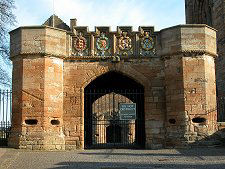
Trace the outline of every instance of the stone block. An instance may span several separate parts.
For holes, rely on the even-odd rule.
[[[150,120],[152,121],[146,121],[146,126],[148,126],[148,128],[152,128],[153,129],[157,128],[161,128],[165,125],[162,124],[165,122],[161,121],[156,121]]]
[[[86,28],[78,27],[73,28],[78,32],[83,32],[83,36],[87,39],[86,54],[78,53],[74,43],[77,37],[73,32],[47,26],[27,27],[21,27],[11,32],[11,58],[13,62],[13,130],[19,134],[12,136],[10,144],[29,149],[60,150],[66,149],[70,150],[84,148],[85,138],[90,134],[93,142],[98,142],[97,138],[104,138],[110,125],[112,113],[118,112],[118,103],[137,102],[137,118],[143,117],[143,127],[135,129],[142,125],[128,125],[129,138],[135,137],[136,131],[146,133],[146,147],[155,148],[160,148],[165,145],[182,146],[185,142],[199,140],[204,136],[215,131],[215,111],[212,116],[207,115],[207,129],[200,125],[192,124],[191,120],[197,115],[204,114],[207,109],[216,106],[215,73],[214,58],[216,54],[215,38],[216,34],[214,30],[204,25],[181,25],[162,30],[156,33],[152,28],[142,28],[144,32],[148,29],[155,42],[157,54],[141,56],[140,50],[144,51],[139,44],[143,37],[139,37],[141,32],[130,32],[130,28],[121,28],[121,36],[115,32],[110,32],[109,36],[110,42],[122,37],[124,30],[128,31],[132,40],[138,39],[132,42],[132,54],[123,55],[114,58],[112,53],[104,59],[96,56],[95,40],[98,38],[96,33],[87,32]],[[105,121],[103,132],[93,131],[94,127],[87,131],[86,120],[93,117],[101,119],[109,119]],[[95,95],[91,93],[88,99],[86,91],[93,84],[92,90],[112,88],[121,89],[124,91],[115,90],[107,93]],[[117,77],[113,80],[103,77],[109,72],[114,72]],[[139,95],[129,93],[130,87],[142,90]],[[26,124],[26,120],[33,118],[37,119],[37,124]],[[114,48],[113,52],[119,49],[116,43],[110,43],[110,48]],[[114,101],[108,101],[114,91]],[[96,114],[90,116],[91,112]],[[102,78],[102,82],[97,81]],[[90,52],[94,54],[89,56]]]

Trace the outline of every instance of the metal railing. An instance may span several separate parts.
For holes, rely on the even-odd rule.
[[[7,139],[8,139],[11,127],[12,108],[12,94],[11,90],[0,90],[0,146],[6,146],[7,144]]]
[[[12,91],[10,90],[0,90],[0,146],[5,146],[7,145],[7,141],[9,136],[11,127],[12,109]],[[221,98],[217,98],[217,104],[218,122],[225,122],[225,97],[219,97]],[[93,121],[92,123],[90,123],[91,128],[95,127],[99,128],[99,126],[105,125],[103,124],[94,125]],[[95,93],[87,93],[93,97]],[[136,94],[131,94],[134,96],[138,95],[135,93]],[[110,98],[111,97],[107,98],[110,99]],[[115,126],[114,128],[112,127],[114,130]],[[111,128],[107,129],[110,130],[110,129]],[[111,139],[109,138],[108,138],[109,140]],[[114,133],[117,134],[119,133]],[[125,125],[127,125],[126,123]]]

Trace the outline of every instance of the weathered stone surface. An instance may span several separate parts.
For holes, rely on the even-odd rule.
[[[163,55],[168,55],[170,56],[181,52],[188,53],[190,52],[195,53],[209,53],[214,56],[218,55],[217,54],[216,47],[216,31],[211,28],[205,25],[201,25],[200,24],[196,25],[186,25],[176,26],[162,30],[160,31],[161,35],[162,45],[161,43],[161,48],[158,54]]]
[[[46,26],[37,26],[35,27],[22,27],[18,28],[10,33],[11,34],[10,38],[11,44],[10,43],[11,53],[10,52],[11,57],[13,57],[19,55],[43,55],[41,56],[50,55],[55,55],[59,57],[63,57],[67,55],[67,36],[66,31]]]
[[[217,129],[216,120],[216,111],[209,111],[216,107],[215,74],[214,58],[216,55],[216,35],[214,30],[204,25],[182,25],[162,30],[158,33],[151,32],[157,40],[155,46],[157,53],[154,55],[144,56],[139,53],[141,48],[138,40],[134,42],[133,55],[112,56],[108,58],[94,55],[90,56],[76,56],[71,54],[73,46],[71,40],[75,36],[74,32],[67,32],[63,30],[43,26],[39,27],[25,27],[19,28],[11,32],[11,58],[14,64],[13,71],[13,120],[12,133],[10,137],[9,144],[14,147],[36,150],[38,149],[51,150],[61,150],[65,149],[69,150],[83,148],[85,143],[84,132],[85,97],[84,91],[87,86],[97,78],[109,72],[117,72],[133,80],[144,87],[144,100],[143,98],[145,125],[145,142],[146,148],[176,147],[185,146],[198,140],[203,139],[214,133]],[[92,45],[88,46],[90,51],[97,50],[94,46],[94,33],[87,32],[86,28],[82,27],[74,27],[78,30],[82,29],[83,33],[88,37]],[[135,125],[129,127],[127,132],[120,132],[124,135],[130,135],[128,139],[135,140]],[[93,141],[99,143],[97,138],[104,138],[105,129],[97,135],[93,136]],[[116,33],[111,33],[113,48],[117,48]],[[193,122],[193,118],[204,118],[205,121],[198,123]],[[140,32],[131,32],[133,39],[136,35],[139,39]],[[94,106],[99,107],[98,103],[93,102]],[[122,27],[121,29],[128,29],[128,27]],[[103,140],[101,143],[105,143],[107,139]],[[35,124],[29,124],[30,121]]]

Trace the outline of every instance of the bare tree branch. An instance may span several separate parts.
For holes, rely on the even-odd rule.
[[[14,4],[15,4],[14,0],[0,0],[0,56],[4,62],[4,64],[8,65],[8,67],[11,63],[9,59],[10,54],[9,49],[9,36],[8,32],[9,32],[11,27],[15,25],[16,21],[16,18],[13,12],[14,7],[15,8]],[[6,86],[11,86],[11,76],[1,64],[0,69],[0,84]]]

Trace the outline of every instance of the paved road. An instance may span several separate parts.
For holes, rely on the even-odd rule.
[[[26,151],[22,150],[8,149],[4,149],[0,148],[0,152],[5,151],[4,155],[0,157],[0,168],[3,169],[165,169],[175,169],[173,168],[182,169],[225,169],[225,147],[221,148],[207,148],[183,149],[175,149],[153,150],[123,150],[119,149],[101,150],[87,150],[56,152]]]

